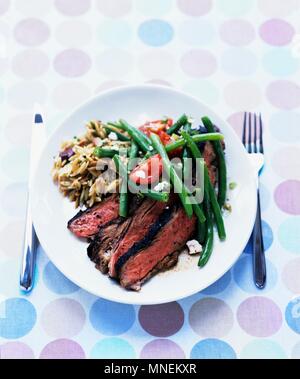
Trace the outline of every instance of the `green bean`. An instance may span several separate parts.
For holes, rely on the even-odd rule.
[[[119,123],[118,128],[119,128],[127,132],[134,141],[139,145],[142,150],[146,153],[151,150],[151,142],[149,138],[143,132],[136,128],[130,125],[124,120],[120,120]]]
[[[198,219],[197,228],[197,237],[196,237],[199,243],[203,245],[205,241],[206,237],[207,228],[207,224],[206,220],[204,223],[199,222],[199,220]]]
[[[186,114],[184,114],[167,130],[167,134],[172,135],[172,134],[177,132],[181,127],[188,123],[188,118]]]
[[[207,196],[204,201],[205,202],[205,206],[206,224],[207,225],[206,232],[206,236],[205,241],[201,255],[198,262],[198,266],[200,267],[204,267],[207,263],[212,253],[213,247],[214,232],[213,229],[213,219],[209,199]]]
[[[226,199],[227,183],[227,171],[224,153],[222,146],[220,142],[221,141],[215,141],[213,142],[212,143],[217,157],[218,163],[218,201],[220,208],[222,208],[224,204]],[[215,132],[215,129],[211,121],[208,117],[204,117],[203,116],[202,121],[208,132],[211,133]]]
[[[200,223],[204,223],[206,220],[206,218],[200,206],[198,205],[200,204],[193,204],[193,209]]]
[[[130,172],[134,167],[135,159],[137,157],[139,149],[138,150],[138,145],[133,141],[132,140],[131,147],[129,153],[129,164],[128,164]]]
[[[119,204],[119,215],[122,217],[127,217],[128,211],[128,192],[127,188],[128,178],[128,172],[125,165],[121,162],[120,157],[119,155],[114,155],[113,159],[119,171],[119,177],[123,178],[122,179],[122,183],[121,186]]]
[[[116,134],[118,138],[119,141],[130,141],[131,139],[123,134],[124,133],[121,133],[117,131],[115,126],[107,125],[103,125],[104,128],[108,134],[111,133],[111,132]]]
[[[119,153],[119,151],[118,150],[102,148],[99,146],[94,149],[94,156],[95,154],[98,158],[107,157],[114,157],[114,155]]]
[[[145,191],[141,192],[139,191],[141,191],[140,187],[135,184],[134,182],[129,179],[128,180],[128,187],[134,191],[134,193],[140,193],[145,196],[158,201],[167,202],[169,199],[169,194],[166,192],[158,192],[153,190],[145,189]],[[113,158],[119,173],[119,176],[124,177],[129,174],[127,173],[126,167],[123,163],[118,155],[115,155]]]
[[[193,211],[192,205],[188,203],[188,196],[189,192],[185,185],[182,182],[171,163],[164,147],[161,142],[161,141],[157,134],[151,133],[150,137],[153,144],[153,146],[160,155],[161,156],[163,165],[167,173],[169,173],[171,181],[173,185],[175,190],[178,194],[181,200],[183,206],[188,217],[192,217]]]
[[[212,208],[214,215],[218,233],[220,240],[226,240],[226,234],[223,220],[219,204],[218,203],[215,191],[209,177],[208,170],[206,165],[204,165],[204,176],[205,196],[209,196]],[[191,152],[195,159],[202,158],[201,152],[192,137],[187,133],[183,130],[181,133],[186,141],[189,148],[190,148]]]
[[[169,198],[169,193],[165,192],[159,192],[154,190],[148,189],[143,190],[145,191],[140,192],[143,195],[157,201],[164,202],[168,202]],[[140,187],[136,185],[133,181],[129,180],[128,182],[129,188],[133,190],[134,193],[136,193],[139,191],[140,191]]]
[[[224,137],[222,134],[218,133],[208,133],[204,134],[198,134],[191,137],[194,142],[199,143],[197,142],[202,142],[218,140],[222,140]],[[168,153],[178,148],[185,146],[186,142],[183,138],[181,138],[177,140],[166,145],[165,148]]]

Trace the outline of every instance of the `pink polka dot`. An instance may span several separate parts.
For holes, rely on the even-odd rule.
[[[27,81],[23,80],[25,81],[18,82],[10,87],[8,91],[7,96],[8,103],[14,107],[19,109],[26,110],[30,109],[32,111],[33,107],[35,103],[44,104],[46,100],[47,96],[47,88],[45,84],[41,82],[35,81]]]
[[[179,9],[181,12],[190,16],[196,17],[201,16],[206,14],[211,10],[212,6],[212,0],[200,0],[202,1],[196,0],[177,0],[177,4]]]
[[[247,333],[252,336],[259,337],[268,337],[276,333],[280,328],[282,324],[282,316],[281,311],[277,305],[269,298],[263,297],[253,296],[248,298],[239,305],[237,312],[237,319],[240,326]]]
[[[140,55],[139,62],[139,68],[143,75],[149,79],[160,78],[164,78],[169,76],[173,73],[175,66],[175,59],[173,55],[169,51],[163,50],[147,50],[146,52]]]
[[[271,19],[262,24],[259,31],[262,39],[267,43],[271,45],[280,46],[286,45],[291,42],[294,35],[295,31],[292,25],[283,20],[279,19]]]
[[[280,176],[286,179],[290,179],[291,178],[295,179],[300,180],[300,164],[299,166],[300,149],[296,147],[290,146],[276,151],[273,155],[271,162],[273,168],[276,173]]]
[[[68,337],[72,337],[78,334],[82,329],[86,320],[86,316],[83,308],[81,304],[74,300],[65,298],[60,298],[49,303],[44,309],[41,315],[41,324],[45,332],[49,335],[56,338]]]
[[[96,57],[96,66],[99,72],[103,75],[114,78],[117,77],[121,77],[125,75],[132,70],[133,66],[133,58],[132,54],[128,51],[120,49],[109,49],[104,51]]]
[[[157,337],[165,337],[170,336],[176,333],[180,330],[183,325],[184,319],[184,313],[182,308],[177,302],[165,303],[167,304],[141,306],[139,312],[139,321],[143,329],[147,331],[150,334]]]
[[[10,5],[10,0],[1,0],[0,3],[0,13],[1,15],[5,13],[9,9]]]
[[[212,75],[216,71],[217,67],[217,63],[214,55],[207,50],[193,49],[184,54],[181,59],[181,66],[183,71],[188,75],[192,77],[206,77]]]
[[[242,138],[243,124],[244,116],[244,112],[238,112],[234,113],[227,118],[228,123],[232,126],[235,131],[240,138],[240,139]]]
[[[282,279],[286,287],[292,292],[296,294],[300,294],[300,283],[299,279],[300,265],[300,259],[298,258],[288,262],[284,267],[282,273]]]
[[[60,110],[71,109],[78,105],[87,99],[91,94],[91,90],[84,84],[79,82],[71,81],[66,82],[61,82],[58,86],[54,88],[52,95],[52,100],[54,105]]]
[[[280,80],[271,83],[267,88],[266,93],[268,99],[271,103],[274,106],[281,109],[286,109],[290,110],[296,108],[300,106],[300,86],[294,82],[289,81],[285,80]]]
[[[49,60],[47,55],[43,52],[39,50],[33,49],[26,49],[15,56],[12,61],[12,69],[15,74],[16,75],[25,79],[29,79],[37,77],[42,75],[46,73],[49,67]]]
[[[34,354],[32,350],[29,346],[22,342],[9,342],[2,345],[0,345],[0,359],[32,359],[34,358]]]
[[[68,49],[63,51],[56,56],[54,60],[54,67],[57,72],[66,77],[76,77],[81,76],[88,72],[91,66],[91,60],[89,56],[84,52],[78,49]]]
[[[102,83],[97,87],[95,91],[96,93],[107,90],[109,89],[118,87],[126,85],[127,83],[123,81],[119,80],[109,80],[111,81],[106,81]]]
[[[59,339],[49,343],[45,346],[41,352],[40,357],[42,359],[85,359],[85,354],[83,349],[77,342],[67,339]]]
[[[223,41],[231,45],[236,46],[242,46],[247,45],[252,42],[255,38],[255,31],[252,25],[248,21],[242,20],[231,20],[223,23],[220,28],[220,36]]]
[[[132,1],[130,0],[122,0],[121,2],[118,0],[97,0],[96,3],[97,7],[100,12],[106,16],[114,18],[121,17],[129,13],[132,7]]]
[[[45,42],[49,38],[50,32],[48,25],[42,21],[38,19],[33,18],[24,19],[15,25],[14,34],[16,40],[21,44],[28,46],[36,46],[41,44]]]
[[[241,80],[239,81],[231,82],[225,87],[224,92],[224,97],[227,104],[233,108],[238,110],[243,109],[247,110],[256,109],[260,104],[262,100],[262,95],[259,86],[255,82],[246,80]]]
[[[166,339],[156,339],[146,344],[143,348],[140,355],[140,359],[184,359],[185,355],[184,351],[174,342],[170,340]]]
[[[277,205],[283,212],[294,215],[300,215],[300,181],[296,180],[290,180],[283,182],[277,186],[274,195],[275,201]]]
[[[89,9],[91,5],[91,0],[55,0],[55,5],[58,10],[62,13],[69,16],[78,16],[83,14],[87,12]]]

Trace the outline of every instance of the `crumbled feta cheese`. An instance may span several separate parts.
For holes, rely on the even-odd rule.
[[[202,252],[202,245],[196,240],[191,240],[186,243],[186,244],[189,250],[189,252],[187,252],[191,255],[194,255]]]
[[[153,148],[150,144],[149,149],[151,151],[153,151]]]
[[[146,178],[146,175],[144,171],[140,170],[135,173],[137,177],[145,179],[143,178]]]
[[[118,137],[116,133],[112,132],[110,132],[108,136],[109,139],[113,141],[117,141],[118,139]]]
[[[165,181],[161,181],[163,182],[159,182],[154,188],[154,190],[160,192],[165,190],[169,190],[169,183]]]

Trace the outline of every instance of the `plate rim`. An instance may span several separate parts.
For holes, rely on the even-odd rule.
[[[141,305],[149,305],[162,304],[187,298],[207,288],[217,281],[231,269],[240,257],[248,241],[251,236],[253,227],[255,220],[257,204],[255,175],[253,170],[252,180],[253,204],[252,218],[249,223],[249,231],[247,237],[242,243],[243,247],[230,266],[223,270],[203,287],[199,287],[196,291],[194,288],[182,295],[173,295],[160,301],[154,300],[137,299],[137,301],[131,301],[127,299],[121,299],[112,295],[104,293],[100,295],[95,291],[85,286],[75,278],[67,273],[66,270],[55,262],[52,255],[43,247],[43,249],[49,259],[62,274],[80,288],[97,297],[124,304]],[[179,95],[184,96],[196,102],[202,106],[208,109],[211,114],[216,118],[220,118],[227,128],[232,129],[227,120],[217,114],[211,107],[201,100],[196,97],[176,88],[166,86],[158,84],[143,83],[145,84],[140,84],[124,85],[104,90],[94,95],[90,96],[84,101],[75,107],[68,111],[67,115],[60,121],[58,126],[47,136],[34,170],[34,179],[31,191],[34,192],[36,187],[36,182],[38,181],[38,177],[37,173],[41,163],[45,151],[49,142],[63,125],[67,123],[72,118],[75,113],[79,111],[93,101],[105,96],[124,91],[133,90],[155,89],[159,89],[172,92]],[[32,214],[34,227],[39,240],[42,234],[40,230],[33,209]],[[241,142],[237,135],[233,133],[235,140],[241,144]],[[248,157],[247,158],[250,167],[252,166]],[[246,150],[244,155],[247,156]],[[41,246],[43,246],[41,241]]]

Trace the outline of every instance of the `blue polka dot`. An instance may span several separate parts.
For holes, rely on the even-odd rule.
[[[293,253],[300,254],[300,217],[291,217],[287,219],[280,225],[278,232],[278,237],[279,241],[283,248]]]
[[[141,40],[146,44],[151,46],[155,46],[155,47],[164,45],[171,41],[173,37],[174,33],[172,26],[168,23],[164,21],[160,20],[153,19],[153,20],[146,21],[140,25],[138,30],[138,34]]]
[[[264,245],[265,250],[269,249],[271,246],[273,242],[273,234],[272,230],[270,226],[267,222],[263,220],[262,223],[262,229]]]
[[[299,59],[293,57],[291,49],[285,48],[274,48],[265,55],[263,59],[263,65],[266,71],[270,73],[275,76],[282,77],[294,74],[299,68]]]
[[[293,331],[299,334],[300,334],[300,297],[297,297],[289,302],[286,308],[285,314],[285,318],[288,325]]]
[[[125,21],[119,20],[105,20],[100,26],[98,31],[98,35],[101,42],[111,47],[123,47],[129,43],[133,37],[133,33],[130,24]]]
[[[219,293],[223,291],[227,288],[230,283],[231,279],[231,274],[229,270],[225,275],[223,275],[220,279],[204,290],[202,292],[203,294],[208,295],[213,295]]]
[[[118,338],[107,338],[98,342],[93,348],[91,352],[90,357],[94,359],[131,359],[136,357],[135,351],[131,345],[126,341],[122,339]]]
[[[133,306],[131,305],[122,304],[108,301],[103,299],[98,299],[92,306],[90,312],[90,320],[93,327],[98,331],[103,334],[108,335],[118,335],[124,333],[131,328],[135,320],[135,311]]]
[[[247,76],[252,74],[256,71],[258,66],[256,57],[254,53],[249,50],[245,48],[230,48],[226,49],[221,58],[221,64],[224,71],[234,76],[240,75],[241,76]]]
[[[263,339],[264,340],[258,339],[260,340],[254,340],[245,346],[242,351],[240,357],[242,359],[283,359],[287,358],[286,354],[282,347],[277,343],[275,341]]]
[[[281,142],[287,142],[287,143],[296,141],[300,139],[300,113],[295,112],[291,111],[282,111],[273,114],[270,119],[269,125],[269,129],[274,137],[278,139]]]
[[[240,288],[246,292],[251,293],[260,293],[260,290],[255,285],[252,279],[253,275],[253,266],[252,259],[253,259],[252,255],[245,254],[238,261],[233,268],[233,276],[234,280]],[[266,263],[267,267],[267,281],[266,286],[263,291],[271,290],[276,284],[278,280],[278,275],[277,271],[275,267],[268,259]]]
[[[34,307],[28,300],[21,298],[10,298],[0,304],[0,336],[7,339],[13,339],[20,338],[24,336],[29,333],[35,324],[37,316],[36,311]]]
[[[216,339],[206,339],[199,342],[192,348],[190,356],[191,359],[236,359],[236,353],[230,345],[224,341]]]
[[[47,288],[56,293],[59,294],[65,295],[66,294],[70,294],[79,290],[79,287],[72,282],[63,275],[52,263],[53,262],[48,262],[48,263],[45,267],[43,274],[43,278],[44,282],[47,287]]]
[[[273,233],[271,228],[267,222],[263,220],[262,221],[262,229],[264,245],[265,250],[268,250],[271,246],[273,242]],[[248,254],[252,254],[253,250],[253,248],[252,237],[251,237],[248,242],[244,250],[244,252]]]

